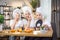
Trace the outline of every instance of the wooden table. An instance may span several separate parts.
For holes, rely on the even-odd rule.
[[[41,32],[37,34],[29,33],[23,32],[17,33],[19,32],[13,33],[2,32],[2,34],[0,31],[0,36],[6,36],[4,35],[11,36],[32,36],[36,37],[34,36],[39,37],[52,37],[53,31],[48,31],[45,33],[41,33]]]

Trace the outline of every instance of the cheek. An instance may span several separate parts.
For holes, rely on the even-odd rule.
[[[32,17],[31,16],[27,17],[31,19]]]
[[[40,16],[39,16],[40,18],[42,17]]]
[[[14,18],[17,18],[17,15],[15,15]]]
[[[39,16],[40,15],[37,15],[37,19]]]
[[[19,18],[20,18],[20,16],[16,16]]]
[[[26,18],[30,17],[28,16],[30,15],[26,15]]]
[[[29,16],[25,15],[25,19],[26,18]]]
[[[31,16],[28,17],[31,18]]]
[[[17,14],[16,18],[20,18],[19,14],[18,16]]]

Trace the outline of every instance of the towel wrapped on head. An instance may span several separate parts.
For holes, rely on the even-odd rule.
[[[32,9],[28,6],[24,6],[23,8],[22,6],[22,11],[25,16],[26,12],[30,12],[29,13],[33,19],[32,13]]]
[[[20,15],[20,19],[21,17],[21,10],[17,8],[17,10],[16,8],[13,12],[13,17],[14,19],[17,13]]]

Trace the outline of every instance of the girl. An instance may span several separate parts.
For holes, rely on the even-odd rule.
[[[24,18],[25,18],[23,21],[24,27],[26,28],[30,27],[28,28],[32,28],[35,27],[33,15],[32,17],[32,11],[30,7],[26,6],[25,5],[22,9],[24,14]]]
[[[21,19],[21,10],[19,9],[15,9],[13,12],[13,18],[10,22],[10,25],[11,29],[16,29],[14,30],[18,29],[23,26]],[[9,39],[10,40],[15,40],[15,37],[14,36],[10,36]]]
[[[23,22],[24,26],[25,29],[34,28],[35,27],[34,20],[34,19],[32,15],[32,11],[30,7],[26,6],[25,5],[22,9],[24,14],[25,19],[23,20],[24,24]],[[25,37],[25,40],[31,40],[31,37]]]
[[[40,7],[36,9],[36,15],[35,26],[37,27],[44,26],[45,30],[49,30],[52,31],[52,28],[50,22],[49,22],[45,19],[44,18],[43,14],[42,16],[42,12],[41,9],[42,11],[41,7]],[[41,37],[42,38],[38,37],[35,37],[34,40],[49,40],[49,38],[45,38]]]

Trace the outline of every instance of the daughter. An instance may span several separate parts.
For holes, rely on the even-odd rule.
[[[46,28],[49,28],[47,30],[53,31],[52,30],[52,28],[50,22],[49,22],[45,19],[44,18],[43,14],[42,16],[42,12],[41,9],[42,11],[41,7],[40,7],[36,9],[36,15],[35,26],[38,27],[39,27],[43,25],[45,29]],[[35,37],[34,40],[49,40],[49,38],[39,37]]]
[[[11,29],[16,29],[14,30],[18,29],[23,26],[21,19],[21,10],[19,9],[15,9],[13,12],[13,18],[14,19],[10,20],[10,25]],[[15,40],[16,37],[15,36],[11,36],[10,35],[9,40]]]
[[[34,20],[34,19],[32,15],[32,11],[30,7],[26,6],[25,5],[22,9],[24,14],[25,19],[23,21],[24,23],[23,24],[25,28],[26,29],[30,28],[34,28],[35,27]],[[32,37],[25,37],[25,40],[31,40]]]

